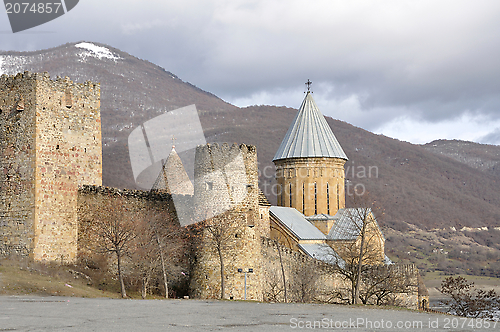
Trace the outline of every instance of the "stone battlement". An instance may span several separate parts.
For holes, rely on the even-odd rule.
[[[69,86],[73,86],[77,87],[81,92],[86,90],[93,93],[100,93],[100,84],[89,81],[82,83],[76,83],[72,81],[69,77],[60,78],[59,76],[54,80],[51,79],[49,73],[45,72],[41,73],[32,73],[28,71],[23,72],[25,73],[19,73],[15,75],[7,75],[5,74],[0,76],[0,84],[3,85],[10,86],[15,85],[22,82],[24,84],[30,81],[42,81],[50,86],[55,89],[61,89],[66,88]]]
[[[79,194],[88,195],[109,195],[115,197],[131,197],[139,199],[154,201],[172,201],[172,195],[158,191],[149,191],[126,189],[121,189],[103,186],[83,185],[78,188]]]

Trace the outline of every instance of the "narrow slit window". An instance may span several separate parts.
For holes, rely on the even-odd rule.
[[[337,210],[341,209],[340,208],[339,195],[339,186],[337,183]]]
[[[248,209],[247,216],[247,226],[252,227],[254,227],[255,223],[254,222],[254,216],[253,211],[251,208],[249,211]]]
[[[65,92],[65,105],[67,108],[71,108],[72,106],[72,95],[70,90],[68,88]]]
[[[284,193],[283,186],[281,185],[279,186],[280,190],[280,206],[285,206],[284,195],[283,191]]]
[[[305,185],[303,182],[302,189],[302,213],[305,214]]]
[[[327,196],[327,214],[330,215],[330,198],[329,185],[327,182],[327,188],[326,186],[327,192],[326,191]]]
[[[292,207],[292,186],[290,182],[289,187],[289,206]]]
[[[314,186],[315,203],[315,216],[317,213],[317,184],[315,181]]]

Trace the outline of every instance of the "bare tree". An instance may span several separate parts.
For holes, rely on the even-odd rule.
[[[140,274],[142,283],[142,297],[145,298],[150,280],[156,275],[160,274],[163,281],[165,299],[169,297],[169,286],[167,274],[167,265],[172,269],[175,265],[184,249],[184,231],[177,222],[172,212],[164,211],[162,212],[151,209],[141,212],[141,221],[138,227],[137,237],[135,242],[136,248],[133,261]]]
[[[267,284],[266,290],[268,291],[264,294],[266,302],[280,302],[283,292],[282,281],[280,277],[278,277],[277,269],[273,266],[272,268],[268,268],[264,270],[266,277],[265,279]]]
[[[136,218],[136,214],[128,208],[121,197],[111,196],[104,200],[101,208],[98,213],[94,214],[94,219],[93,221],[97,236],[96,247],[97,252],[102,253],[115,255],[117,264],[118,276],[121,292],[123,298],[127,297],[125,287],[122,268],[123,258],[131,255],[131,246],[136,236],[135,224]]]
[[[474,290],[474,282],[469,282],[464,278],[459,276],[457,277],[448,277],[442,281],[440,291],[443,294],[450,296],[451,300],[443,301],[447,305],[449,305],[449,312],[459,316],[477,318],[492,318],[495,311],[500,310],[500,300],[495,291],[492,289],[488,291],[480,290]]]
[[[217,216],[207,219],[202,223],[206,232],[206,239],[208,246],[214,249],[219,259],[220,269],[221,299],[224,299],[225,295],[225,264],[224,257],[225,251],[231,247],[235,235],[239,228],[244,216],[235,216],[235,213],[225,212]]]
[[[284,302],[287,303],[287,295],[286,278],[284,266],[282,256],[281,249],[281,245],[278,240],[274,240],[278,252],[280,264],[283,287],[284,297]],[[283,236],[282,238],[288,240],[286,241],[290,241],[288,237],[283,232],[280,228],[276,227],[271,224],[270,228],[279,232]],[[291,244],[288,245],[291,246]]]
[[[172,213],[168,213],[166,218],[159,219],[158,216],[153,216],[150,220],[150,225],[152,228],[152,232],[154,236],[154,240],[161,265],[161,269],[165,293],[164,292],[165,298],[168,298],[169,291],[167,274],[167,268],[168,266],[172,273],[175,266],[180,267],[175,263],[178,263],[185,249],[185,231],[175,220],[175,218]]]
[[[369,266],[364,268],[362,272],[362,282],[364,287],[360,290],[359,297],[363,304],[368,304],[374,297],[376,305],[386,304],[391,302],[390,296],[397,294],[414,292],[418,287],[418,279],[412,278],[408,271],[405,270],[396,265],[389,266],[385,265],[380,265],[378,266]]]
[[[138,272],[141,283],[141,295],[143,299],[146,298],[149,284],[152,277],[155,275],[158,268],[158,257],[156,247],[153,241],[151,231],[148,223],[143,221],[138,225],[137,234],[135,241],[135,249],[132,255],[132,261],[136,271]]]
[[[350,296],[346,298],[342,295],[342,300],[347,301],[352,304],[357,304],[360,299],[360,290],[362,274],[365,266],[370,266],[383,264],[384,254],[380,245],[381,235],[373,214],[373,202],[370,202],[368,196],[355,194],[347,197],[351,207],[344,210],[344,217],[348,222],[346,229],[345,238],[334,241],[335,249],[344,261],[334,259],[337,269],[341,276],[348,280],[350,284]]]
[[[297,265],[293,267],[293,282],[291,285],[291,291],[296,302],[306,303],[315,302],[317,295],[317,284],[318,276],[317,272],[314,267],[308,266],[307,262],[301,265]]]

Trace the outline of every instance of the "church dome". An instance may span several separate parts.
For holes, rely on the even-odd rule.
[[[319,110],[309,90],[308,91],[296,116],[288,130],[282,142],[273,159],[273,161],[292,158],[317,157],[338,158],[348,160],[346,155],[336,138],[326,120]]]

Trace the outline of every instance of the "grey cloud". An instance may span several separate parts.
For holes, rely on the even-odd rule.
[[[82,0],[76,8],[63,17],[24,34],[2,34],[0,49],[30,50],[52,47],[68,42],[82,40],[102,42],[157,64],[186,80],[229,101],[243,101],[256,104],[266,101],[297,108],[302,96],[294,97],[308,78],[315,82],[315,98],[323,104],[322,112],[368,129],[374,129],[395,118],[405,115],[421,121],[438,122],[458,117],[466,112],[500,119],[500,74],[500,3],[453,0],[433,1],[312,1],[305,6],[303,1],[194,1],[110,1]],[[355,95],[359,105],[349,105],[348,99]],[[0,31],[10,29],[0,20]],[[35,33],[49,31],[54,33]]]
[[[498,128],[486,135],[479,140],[479,142],[486,144],[493,144],[497,145],[500,144],[500,128]]]

